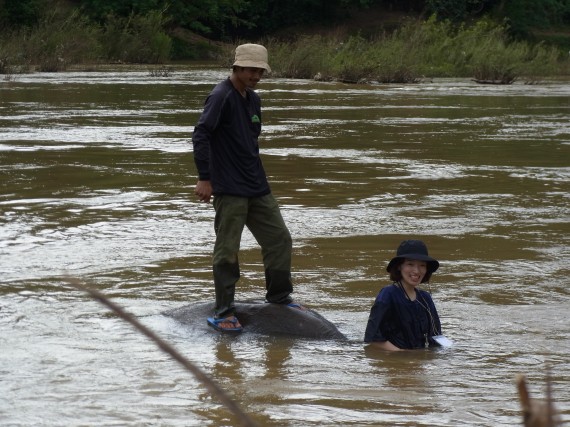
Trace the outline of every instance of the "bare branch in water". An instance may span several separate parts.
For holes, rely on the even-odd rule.
[[[562,425],[558,412],[554,406],[552,395],[550,371],[547,365],[547,395],[546,402],[531,398],[527,386],[526,378],[523,374],[516,375],[516,381],[519,398],[523,414],[523,423],[524,427],[556,427]]]
[[[235,401],[206,374],[179,352],[175,348],[137,320],[134,316],[128,313],[118,305],[113,302],[99,291],[89,287],[77,279],[73,278],[63,279],[76,289],[86,292],[93,298],[109,308],[119,317],[133,325],[136,329],[153,341],[162,350],[168,354],[196,377],[207,389],[211,393],[219,399],[239,420],[243,427],[257,427],[258,425],[245,413],[242,410]]]

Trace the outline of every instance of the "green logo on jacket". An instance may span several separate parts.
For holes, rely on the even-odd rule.
[[[258,115],[255,114],[251,117],[252,123],[260,123],[260,117],[259,119]]]

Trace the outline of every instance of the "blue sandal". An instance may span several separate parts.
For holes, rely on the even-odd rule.
[[[234,316],[230,316],[226,318],[220,318],[208,317],[207,320],[208,325],[212,327],[216,330],[222,332],[240,332],[244,329],[239,323],[238,318]],[[231,323],[234,327],[222,327],[221,324],[224,323]]]

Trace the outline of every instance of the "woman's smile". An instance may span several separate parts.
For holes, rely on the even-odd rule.
[[[424,261],[406,259],[400,268],[402,276],[402,283],[405,287],[410,288],[414,288],[419,285],[422,281],[427,271],[427,263]]]

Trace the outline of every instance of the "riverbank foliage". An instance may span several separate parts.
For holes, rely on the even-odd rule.
[[[433,77],[471,77],[479,81],[505,84],[521,78],[528,83],[534,83],[543,77],[567,74],[569,63],[558,49],[541,43],[533,45],[527,42],[510,40],[506,27],[494,24],[486,19],[469,26],[454,27],[449,21],[439,22],[433,17],[425,22],[409,22],[393,33],[384,33],[372,39],[366,39],[360,36],[351,36],[346,39],[326,37],[318,35],[302,37],[286,43],[270,39],[265,42],[271,52],[272,66],[278,75],[294,78],[315,78],[325,80],[338,80],[351,82],[370,81],[407,83]]]
[[[117,63],[162,63],[170,59],[172,40],[165,30],[166,19],[160,11],[151,11],[145,15],[130,15],[125,17],[109,15],[103,24],[95,23],[77,9],[57,8],[43,14],[33,26],[21,26],[0,34],[0,73],[17,73],[35,70],[46,72],[62,71],[75,64]]]
[[[30,71],[60,71],[79,65],[89,69],[103,63],[163,64],[180,60],[205,60],[226,65],[229,52],[238,41],[262,42],[268,46],[275,75],[297,78],[335,79],[345,81],[413,82],[427,77],[472,77],[480,80],[508,83],[522,77],[527,81],[535,81],[543,77],[570,73],[565,42],[557,45],[536,39],[529,29],[538,28],[546,32],[570,23],[570,6],[563,0],[533,0],[528,13],[513,7],[515,3],[523,7],[530,0],[469,0],[411,0],[407,2],[384,0],[201,0],[194,2],[167,0],[0,0],[0,73],[8,76]],[[331,30],[344,22],[340,15],[358,10],[366,16],[364,6],[380,12],[372,27],[360,28],[353,22],[350,31],[336,32]],[[384,20],[383,16],[393,16],[395,9],[400,20],[396,23]]]

